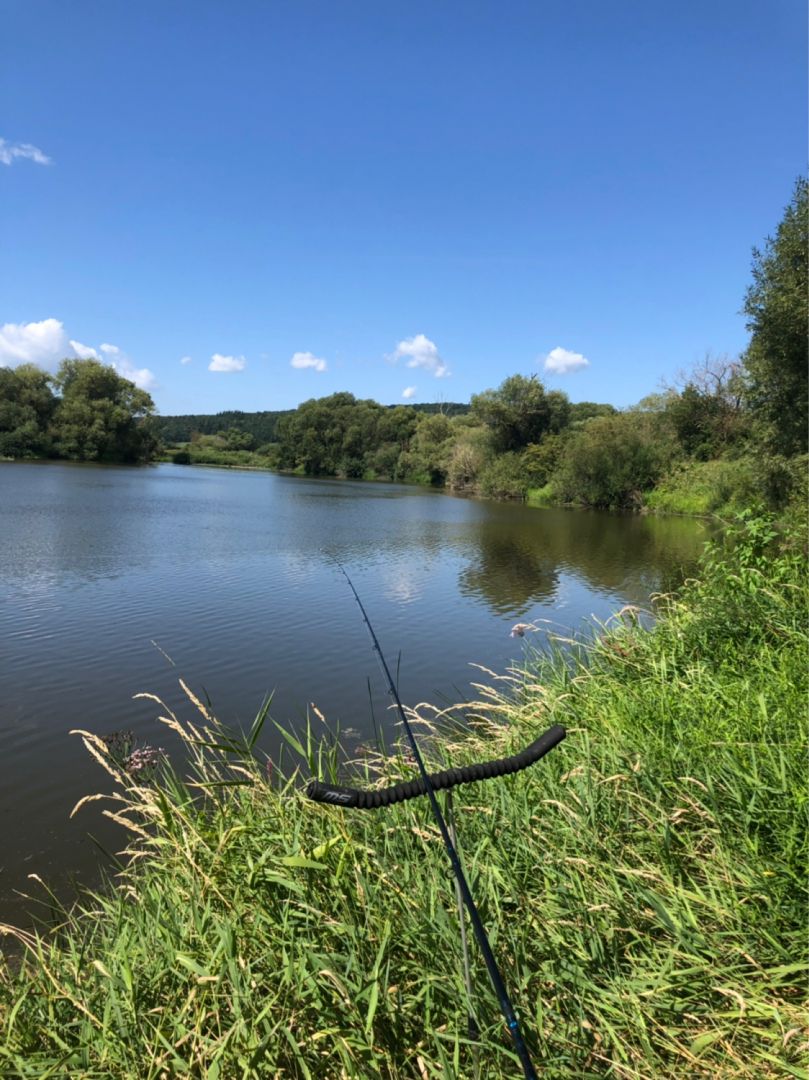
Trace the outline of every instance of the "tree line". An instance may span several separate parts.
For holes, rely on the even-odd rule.
[[[166,444],[190,443],[204,436],[222,438],[234,431],[250,437],[249,441],[242,439],[238,449],[256,450],[265,445],[279,442],[278,422],[294,410],[246,412],[238,410],[228,410],[213,414],[191,414],[154,417],[155,431]],[[447,415],[458,415],[469,411],[469,405],[460,403],[419,403],[407,407],[417,412],[430,413],[441,412]]]
[[[263,445],[276,442],[278,422],[289,410],[248,412],[237,410],[228,410],[213,414],[192,414],[155,417],[155,429],[164,443],[171,444],[191,442],[194,437],[205,436],[219,436],[222,432],[236,431],[243,436],[241,448],[253,450]]]
[[[0,458],[36,458],[49,457],[83,461],[138,463],[152,460],[158,448],[158,440],[151,423],[155,407],[149,394],[118,374],[112,367],[92,359],[65,359],[54,377],[32,364],[22,364],[15,368],[0,368]]]
[[[505,496],[521,494],[522,484],[518,476],[546,468],[545,459],[561,432],[576,428],[595,417],[615,414],[613,406],[590,403],[572,404],[564,393],[547,390],[536,377],[513,375],[498,388],[473,396],[467,411],[453,416],[442,412],[420,413],[410,406],[385,407],[372,400],[359,400],[346,391],[305,402],[279,422],[278,467],[312,476],[336,476],[404,481]],[[515,474],[515,484],[503,483],[505,475]]]
[[[501,498],[525,498],[530,492],[545,489],[547,501],[616,508],[641,507],[644,495],[677,463],[688,459],[699,461],[745,452],[751,444],[743,390],[744,375],[741,363],[708,359],[680,389],[673,388],[649,397],[631,409],[620,412],[610,405],[588,402],[572,403],[562,391],[548,390],[536,376],[511,375],[497,388],[472,396],[469,412],[461,416],[419,415],[404,405],[389,410],[371,400],[360,400],[345,392],[305,402],[279,422],[276,465],[308,476],[333,476],[402,481],[445,487],[452,491]]]

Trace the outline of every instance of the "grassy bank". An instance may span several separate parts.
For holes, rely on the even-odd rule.
[[[204,465],[229,468],[248,468],[266,470],[275,469],[277,462],[273,455],[248,449],[230,450],[207,446],[188,445],[178,448],[169,448],[162,453],[159,460],[169,463],[188,465]]]
[[[789,504],[806,503],[809,460],[806,455],[786,458],[775,455],[760,454],[716,459],[707,461],[683,460],[662,477],[655,487],[637,493],[634,508],[646,512],[729,519],[751,505],[780,511]],[[540,488],[529,488],[526,493],[526,503],[538,507],[576,505],[565,501],[551,482]]]
[[[642,495],[644,508],[656,512],[703,516],[720,516],[726,518],[750,505],[782,507],[790,500],[797,501],[800,492],[805,503],[806,482],[809,459],[804,455],[789,459],[773,455],[759,455],[734,458],[684,462],[662,479],[658,486]]]
[[[475,891],[540,1071],[545,1077],[806,1077],[806,915],[806,564],[804,548],[788,538],[780,547],[767,520],[749,518],[703,564],[701,579],[662,604],[655,630],[643,630],[629,612],[590,647],[545,659],[527,647],[524,667],[482,687],[471,732],[435,741],[434,762],[485,758],[524,744],[553,721],[568,726],[569,739],[534,770],[501,781],[462,788],[456,801],[460,837]],[[138,784],[109,758],[103,742],[86,740],[118,780],[109,810],[132,824],[134,858],[111,893],[86,897],[51,937],[19,934],[27,959],[0,976],[0,1075],[43,1078],[272,1077],[474,1077],[474,1054],[464,1041],[465,1009],[453,892],[442,848],[423,800],[378,813],[351,813],[306,802],[300,776],[280,785],[190,697],[188,718],[161,714],[188,739],[198,788],[168,775]],[[473,947],[476,1006],[484,1034],[478,1054],[481,1077],[518,1076],[479,957]],[[311,744],[299,746],[303,775],[334,763]],[[375,764],[398,777],[410,766],[395,760]]]

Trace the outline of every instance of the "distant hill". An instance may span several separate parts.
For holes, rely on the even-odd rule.
[[[221,431],[236,430],[251,434],[259,446],[278,441],[277,429],[278,421],[296,410],[248,412],[237,410],[231,410],[212,414],[194,414],[154,417],[153,422],[159,436],[165,444],[188,442],[194,432],[204,435],[214,435]],[[398,406],[424,413],[443,413],[449,416],[465,414],[470,410],[469,404],[457,403],[420,403]],[[398,407],[391,405],[387,408]]]
[[[215,435],[219,432],[234,429],[251,434],[259,445],[277,441],[277,426],[279,419],[295,410],[251,412],[237,410],[231,410],[213,414],[193,414],[170,416],[157,416],[152,419],[161,440],[165,443],[189,442],[192,434]]]

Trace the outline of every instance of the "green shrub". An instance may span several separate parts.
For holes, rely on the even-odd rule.
[[[564,447],[564,435],[548,434],[539,443],[528,445],[522,453],[521,467],[526,479],[527,485],[532,488],[540,488],[545,486],[558,466],[561,459]]]
[[[674,513],[728,516],[753,505],[772,510],[782,510],[793,500],[806,500],[807,457],[790,459],[763,454],[754,457],[726,458],[709,461],[684,461],[659,482],[658,487],[644,494],[644,503],[648,509]]]
[[[549,507],[555,505],[558,501],[558,497],[553,485],[549,483],[539,488],[528,488],[526,492],[526,501],[529,505],[537,507]]]
[[[447,486],[453,491],[477,491],[478,477],[483,469],[487,455],[485,443],[485,436],[481,429],[474,429],[461,436],[451,449],[447,469]]]
[[[500,499],[524,499],[528,486],[528,481],[522,467],[522,458],[518,452],[507,452],[498,455],[483,468],[479,476],[478,485],[479,490],[483,495]]]
[[[659,412],[634,411],[591,419],[566,441],[559,468],[553,473],[552,482],[564,501],[592,507],[609,508],[640,508],[643,501],[643,492],[653,487],[670,464],[675,454],[675,440],[669,423],[664,414]]]

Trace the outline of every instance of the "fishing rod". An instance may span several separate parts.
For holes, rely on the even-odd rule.
[[[394,701],[419,771],[418,779],[371,792],[311,781],[305,791],[311,799],[349,808],[373,809],[426,794],[452,866],[458,891],[467,910],[471,924],[526,1080],[538,1080],[521,1032],[519,1020],[511,1002],[460,861],[456,847],[436,797],[436,790],[449,790],[458,784],[476,781],[520,771],[540,759],[564,739],[566,732],[559,724],[553,726],[523,751],[508,758],[428,774],[412,729],[377,638],[358,593],[344,567],[335,560],[337,566],[345,578],[358,605],[386,680],[388,691]],[[470,1016],[470,1034],[474,1022]]]

